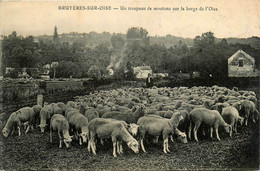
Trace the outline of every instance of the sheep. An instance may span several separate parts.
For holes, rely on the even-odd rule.
[[[69,135],[69,124],[65,117],[63,115],[59,114],[55,114],[51,117],[50,126],[50,143],[52,143],[52,135],[53,131],[57,131],[59,136],[60,143],[59,144],[59,148],[62,148],[62,143],[63,141],[68,149],[72,140],[72,136]]]
[[[14,126],[16,126],[18,130],[18,136],[22,135],[21,134],[20,128],[23,122],[28,122],[28,126],[25,132],[26,135],[31,127],[32,130],[33,128],[33,124],[35,116],[35,114],[34,110],[30,107],[25,107],[23,108],[22,108],[17,111],[12,113],[9,117],[5,126],[2,131],[4,137],[8,137],[11,132],[12,131],[13,131]]]
[[[232,126],[232,130],[236,132],[234,133],[237,133],[237,122],[239,121],[242,126],[244,118],[240,117],[238,111],[235,107],[231,106],[228,107],[225,107],[222,112],[221,114],[225,122],[231,125]]]
[[[132,137],[121,122],[115,121],[110,119],[109,121],[105,118],[96,118],[89,122],[89,123],[88,127],[90,135],[90,137],[88,149],[90,152],[90,147],[94,155],[96,155],[96,150],[95,139],[96,135],[101,139],[112,137],[113,147],[113,157],[117,157],[116,151],[121,154],[121,150],[119,146],[119,141],[122,140],[126,142],[129,148],[130,148],[136,153],[140,152],[139,151],[139,145],[137,140]],[[116,149],[117,146],[117,151]]]
[[[40,105],[35,105],[31,108],[33,109],[35,114],[35,118],[34,122],[35,126],[37,126],[35,125],[40,123],[40,112],[42,108],[42,106]]]
[[[137,134],[139,125],[134,124],[134,123],[127,124],[125,121],[119,120],[108,118],[107,117],[105,121],[109,122],[111,120],[115,122],[118,122],[123,124],[123,125],[128,131],[131,135],[136,136]],[[120,148],[119,153],[123,153],[122,142],[122,141],[121,139],[118,143],[117,141],[117,145],[121,146],[119,148],[119,150]],[[100,140],[102,145],[104,144],[103,140],[101,138]]]
[[[89,122],[94,119],[97,118],[101,117],[100,116],[98,112],[93,108],[89,108],[91,109],[86,110],[84,114],[88,119]]]
[[[114,112],[106,113],[101,117],[104,118],[111,118],[119,120],[122,120],[129,124],[130,123],[137,123],[137,121],[140,117],[145,116],[143,115],[147,112],[146,111],[144,106],[139,106],[134,113],[130,112],[123,113],[121,112]]]
[[[187,143],[187,137],[185,132],[181,132],[177,127],[174,132],[175,135],[177,135],[177,139],[181,142],[185,144]],[[148,115],[146,114],[145,116],[151,117],[164,118],[164,117],[157,115],[150,114]],[[158,140],[159,136],[155,136],[155,140],[154,138],[153,141],[154,143],[158,143]],[[170,138],[172,142],[174,142],[173,137],[174,136],[170,135]],[[183,122],[183,118],[179,123],[179,125],[182,120]],[[172,113],[173,115],[173,112]]]
[[[191,134],[192,124],[194,124],[195,125],[193,130],[194,134],[194,138],[198,143],[197,132],[197,131],[201,124],[203,123],[208,126],[210,126],[210,138],[213,138],[213,127],[214,127],[217,139],[220,140],[218,133],[218,128],[219,126],[223,126],[224,127],[226,132],[231,134],[230,135],[231,137],[232,133],[232,129],[231,125],[226,123],[218,111],[214,110],[210,110],[205,108],[195,108],[197,109],[193,109],[190,114],[190,123],[188,136],[190,140],[191,138]]]
[[[139,119],[138,119],[137,123],[139,126],[140,137],[141,147],[144,153],[146,151],[144,147],[143,140],[145,136],[146,133],[150,135],[157,136],[163,135],[163,152],[165,153],[170,152],[169,148],[168,147],[168,139],[169,135],[173,133],[178,126],[179,122],[183,119],[182,115],[178,112],[176,112],[172,115],[171,119],[161,118],[158,116],[159,117],[144,116]]]
[[[88,119],[82,114],[77,111],[72,111],[67,114],[66,118],[68,121],[70,126],[73,130],[74,134],[79,135],[79,145],[82,145],[82,143],[86,143],[88,138]],[[80,131],[80,135],[79,133]]]
[[[45,128],[47,125],[47,124],[51,118],[54,113],[54,111],[52,105],[43,105],[45,106],[41,109],[40,114],[40,124],[39,126],[42,134],[44,132]]]
[[[258,121],[259,113],[255,106],[255,103],[249,100],[244,100],[243,102],[242,100],[241,107],[241,115],[244,116],[244,122],[245,126],[247,126],[249,117],[251,117],[254,123],[256,122],[257,119]]]
[[[154,114],[161,116],[165,118],[171,118],[171,117],[173,113],[171,110],[167,110],[169,111],[156,111]]]

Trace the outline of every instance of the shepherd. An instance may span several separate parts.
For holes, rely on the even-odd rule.
[[[148,73],[148,76],[146,80],[146,87],[148,88],[153,87],[153,79],[151,73]]]

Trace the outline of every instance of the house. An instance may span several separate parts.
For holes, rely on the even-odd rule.
[[[228,59],[228,76],[231,77],[256,77],[258,76],[258,72],[255,67],[255,59],[248,54],[242,50],[240,49]]]
[[[136,75],[136,78],[143,78],[141,79],[147,78],[149,73],[152,74],[152,70],[150,66],[148,66],[142,65],[144,66],[133,67],[134,74]]]

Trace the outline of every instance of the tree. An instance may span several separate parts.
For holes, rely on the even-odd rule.
[[[122,37],[121,38],[120,34],[113,34],[111,38],[111,43],[113,47],[114,48],[118,49],[123,47],[124,45],[124,41]]]
[[[129,41],[133,41],[133,44],[141,44],[139,43],[146,45],[144,46],[148,46],[149,45],[149,41],[148,32],[147,30],[142,28],[143,27],[131,27],[133,28],[129,28],[127,32],[126,37],[128,39],[128,43]]]
[[[202,35],[200,36],[196,36],[193,41],[194,43],[194,47],[198,48],[202,48],[206,46],[214,45],[215,44],[215,40],[214,33],[210,32],[205,32],[207,33],[202,33]]]
[[[99,81],[101,77],[101,73],[99,67],[98,67],[95,65],[91,66],[88,70],[88,77],[92,78],[94,81]]]
[[[54,29],[53,40],[54,43],[58,43],[58,36],[57,27],[55,25]]]

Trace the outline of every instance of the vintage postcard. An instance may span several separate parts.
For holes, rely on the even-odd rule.
[[[259,170],[259,104],[260,91],[259,86],[260,64],[260,0],[254,0],[65,0],[61,1],[39,0],[1,0],[0,5],[0,137],[0,170],[227,170]]]

